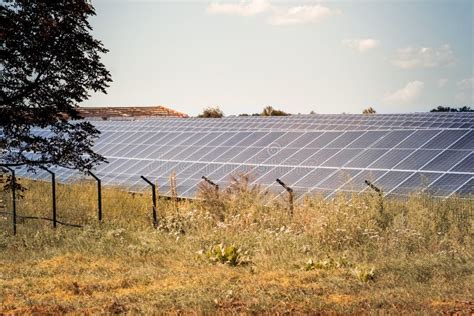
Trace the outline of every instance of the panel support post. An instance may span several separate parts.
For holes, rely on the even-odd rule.
[[[218,196],[219,186],[219,185],[215,183],[206,177],[204,176],[202,176],[202,179],[212,186],[214,187],[216,195]]]
[[[379,195],[379,208],[380,212],[383,212],[384,210],[384,195],[383,190],[378,187],[368,180],[365,180],[365,183],[373,190]]]
[[[56,228],[57,226],[57,215],[56,196],[56,186],[55,173],[44,167],[41,168],[46,171],[51,175],[52,187],[52,208],[53,224],[53,228]]]
[[[157,215],[156,206],[156,187],[154,183],[153,183],[145,177],[143,176],[140,177],[151,186],[152,192],[152,197],[153,209],[152,207],[153,225],[155,229],[158,225]]]
[[[294,196],[293,189],[288,186],[282,181],[280,179],[276,179],[276,182],[280,184],[288,193],[289,211],[290,216],[293,216],[294,208]]]
[[[17,231],[17,218],[16,199],[16,180],[15,171],[14,169],[7,166],[4,167],[9,170],[11,172],[12,178],[11,186],[12,194],[12,205],[13,211],[12,217],[13,223],[12,221],[13,229],[13,235],[16,235]]]
[[[102,198],[101,185],[101,181],[95,174],[90,171],[89,170],[89,174],[96,180],[97,184],[97,194],[98,202],[97,200],[98,206],[98,220],[100,224],[102,221]]]

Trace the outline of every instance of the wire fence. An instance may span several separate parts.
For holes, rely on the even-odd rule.
[[[11,224],[12,233],[17,234],[17,225],[26,224],[42,229],[49,224],[52,228],[63,226],[78,228],[88,225],[105,222],[112,223],[118,219],[125,220],[132,218],[144,225],[158,226],[161,211],[158,199],[161,198],[154,183],[145,177],[141,178],[150,185],[148,190],[141,192],[130,192],[122,188],[102,186],[101,179],[95,175],[91,173],[92,180],[83,180],[69,184],[59,183],[55,181],[54,173],[51,172],[51,181],[42,181],[11,177],[9,187],[7,174],[3,173],[0,179],[0,186],[5,186],[0,192],[0,224],[6,231]],[[419,205],[430,210],[444,208],[448,211],[453,208],[464,211],[455,213],[461,215],[460,220],[470,220],[473,215],[474,200],[470,198],[463,199],[455,198],[456,202],[421,195],[415,198]],[[367,186],[371,188],[371,193],[379,202],[378,206],[381,212],[388,206],[393,205],[398,206],[413,202],[414,196],[385,197],[382,190],[373,183],[366,181]],[[291,216],[295,210],[296,201],[303,204],[313,197],[300,198],[302,193],[295,192],[289,185],[276,178],[276,181],[286,190],[283,194],[273,197],[286,205]],[[203,182],[208,184],[217,194],[220,188],[217,184],[203,176]],[[11,184],[12,178],[16,184],[20,183],[21,188]],[[356,193],[346,194],[345,198],[349,199]],[[178,198],[179,193],[175,192],[174,199]],[[174,179],[174,187],[176,191],[176,179]]]

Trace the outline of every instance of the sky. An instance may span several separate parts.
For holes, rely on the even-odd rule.
[[[440,0],[426,1],[297,1],[248,0],[224,1],[92,0],[97,15],[90,19],[94,37],[100,40],[109,51],[101,60],[111,72],[113,81],[105,94],[94,94],[82,106],[132,106],[163,105],[195,116],[205,107],[218,106],[228,115],[260,112],[267,105],[292,113],[361,113],[363,109],[372,106],[379,113],[398,113],[427,111],[439,105],[450,106],[474,105],[474,94],[473,1]]]

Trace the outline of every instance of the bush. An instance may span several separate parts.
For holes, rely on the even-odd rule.
[[[362,113],[363,114],[376,114],[376,112],[374,108],[370,107],[369,107],[365,109],[364,109]]]
[[[291,115],[281,110],[274,109],[272,106],[268,106],[264,108],[261,114],[261,116],[286,116]]]
[[[198,117],[203,118],[222,118],[224,115],[223,111],[218,107],[208,107],[204,109],[202,113],[198,115]]]

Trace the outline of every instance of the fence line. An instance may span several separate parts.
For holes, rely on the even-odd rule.
[[[14,169],[7,166],[0,165],[0,168],[8,169],[12,175],[11,179],[12,183],[9,186],[11,190],[12,211],[5,211],[5,201],[3,202],[0,195],[0,214],[6,215],[12,217],[13,234],[15,235],[17,231],[17,218],[24,219],[43,220],[52,222],[55,229],[57,224],[72,227],[84,227],[80,224],[69,223],[57,220],[57,202],[55,173],[45,168],[41,168],[51,175],[51,190],[52,218],[41,216],[17,215],[17,197],[16,193],[17,189],[17,185]],[[151,181],[145,176],[141,176],[141,179],[151,186],[152,210],[152,221],[153,227],[157,228],[159,224],[157,210],[157,199],[156,184]],[[102,192],[101,179],[96,175],[89,171],[89,175],[92,176],[97,183],[97,219],[101,224],[103,220]],[[276,182],[280,184],[288,193],[288,208],[290,216],[294,213],[294,191],[291,187],[280,180],[276,178]],[[365,182],[373,191],[379,195],[380,201],[380,208],[382,212],[384,203],[390,203],[392,197],[388,198],[383,196],[383,190],[371,182],[365,180]],[[435,203],[442,203],[443,199],[420,197],[420,199],[426,207],[433,208]],[[469,207],[469,216],[472,216],[472,208],[473,206],[472,199],[460,200],[463,207]],[[205,176],[201,178],[215,188],[217,195],[219,190],[219,186]],[[396,200],[403,200],[403,197]],[[2,180],[4,179],[2,174]]]

